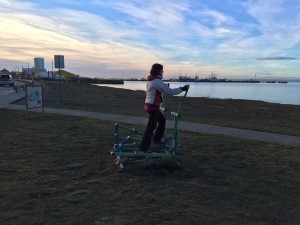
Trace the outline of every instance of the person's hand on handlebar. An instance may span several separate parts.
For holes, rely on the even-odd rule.
[[[186,86],[180,87],[182,91],[188,91],[188,90],[190,86],[191,85],[184,85]]]

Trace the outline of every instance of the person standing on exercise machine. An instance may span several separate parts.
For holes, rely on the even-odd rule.
[[[151,142],[153,136],[153,142],[158,143],[162,143],[163,141],[162,139],[164,135],[166,120],[164,116],[160,110],[160,106],[162,102],[162,94],[171,95],[176,95],[181,93],[184,91],[188,91],[190,85],[186,85],[182,87],[172,89],[167,86],[162,80],[163,76],[163,65],[156,63],[154,63],[150,71],[150,75],[147,77],[146,90],[146,96],[144,108],[147,113],[149,114],[148,123],[145,130],[142,140],[139,146],[139,150],[145,152],[149,151]]]

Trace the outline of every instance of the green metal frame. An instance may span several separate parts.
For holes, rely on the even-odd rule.
[[[159,147],[161,152],[142,152],[138,150],[139,144],[144,133],[134,128],[130,128],[120,124],[116,123],[114,133],[114,148],[111,154],[117,157],[116,164],[120,165],[120,169],[124,169],[124,163],[127,159],[131,159],[140,160],[140,159],[147,160],[159,159],[174,158],[181,147],[181,143],[178,130],[178,124],[182,105],[187,95],[187,91],[186,91],[180,102],[176,112],[174,112],[174,104],[172,98],[169,98],[171,103],[171,114],[173,117],[174,125],[171,138],[166,138],[167,141],[161,144],[152,143],[152,146]],[[125,139],[120,137],[120,131],[121,129],[125,131],[130,134]],[[161,110],[165,115],[166,109],[166,98],[164,95],[164,99]],[[166,143],[170,140],[170,144]],[[137,135],[139,137],[133,137]]]

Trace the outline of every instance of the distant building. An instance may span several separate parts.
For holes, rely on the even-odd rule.
[[[33,75],[34,73],[34,68],[29,68],[23,67],[22,70],[23,74],[29,76],[29,75]]]
[[[55,71],[52,75],[52,72],[48,71],[40,72],[39,77],[42,78],[59,79],[60,79],[60,78],[64,80],[67,79],[79,78],[79,75],[74,74],[70,72],[64,70],[60,70],[60,75],[62,76],[59,76],[59,71]]]
[[[34,58],[34,65],[35,69],[38,69],[40,71],[45,71],[44,60],[44,58],[39,57],[35,57],[37,58]]]
[[[39,72],[39,74],[37,76],[41,78],[53,78],[54,80],[54,77],[50,71],[41,71],[43,72]]]
[[[0,70],[0,75],[9,75],[9,71],[8,70],[4,68],[3,70]]]

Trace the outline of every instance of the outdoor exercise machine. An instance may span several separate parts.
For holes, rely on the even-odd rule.
[[[114,146],[111,155],[116,156],[116,160],[115,163],[120,166],[121,171],[123,170],[126,162],[151,162],[155,160],[175,158],[176,154],[180,151],[181,145],[178,129],[178,124],[182,105],[187,95],[187,90],[182,97],[176,111],[174,109],[174,103],[171,96],[164,96],[162,106],[159,108],[164,115],[167,111],[166,106],[169,101],[171,105],[171,115],[173,118],[173,128],[171,137],[165,138],[163,142],[158,144],[153,142],[151,146],[150,152],[145,152],[139,151],[138,147],[141,141],[142,137],[144,133],[134,128],[130,128],[120,124],[116,122],[114,129]],[[128,136],[124,137],[124,134],[120,134],[125,132]]]

